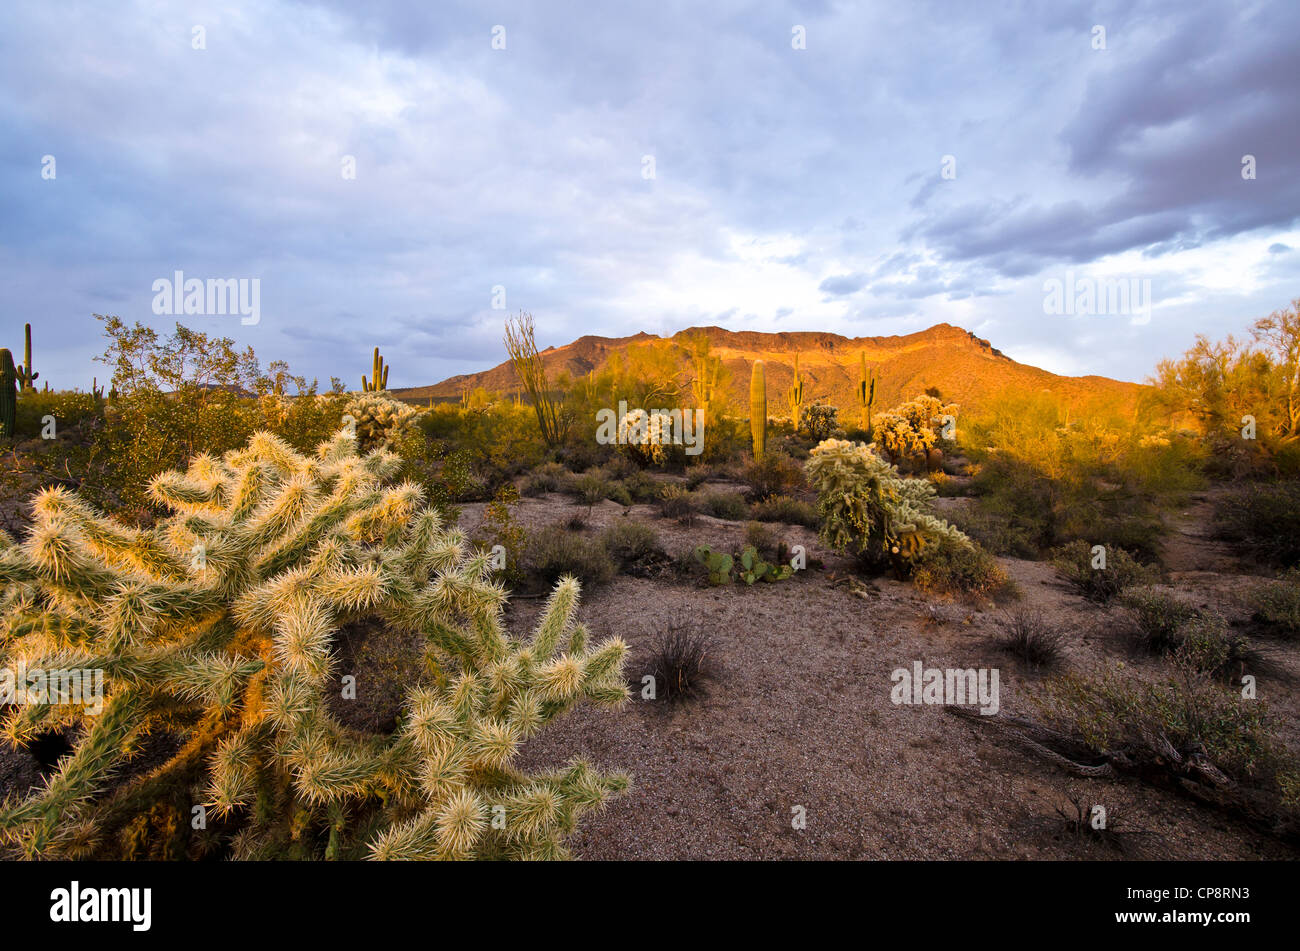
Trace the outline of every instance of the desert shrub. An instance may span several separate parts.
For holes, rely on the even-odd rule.
[[[504,554],[504,567],[496,571],[498,579],[508,587],[512,587],[520,583],[524,576],[522,565],[526,541],[525,531],[518,522],[515,511],[519,502],[519,495],[512,483],[505,483],[497,492],[492,502],[485,506],[480,532],[489,551],[495,546],[500,545]]]
[[[603,584],[612,580],[618,569],[603,542],[572,533],[563,526],[551,525],[531,534],[527,542],[525,562],[529,573],[542,582],[551,585],[568,575],[589,586]]]
[[[701,465],[692,468],[686,474],[685,486],[688,490],[693,491],[699,488],[708,481],[712,474],[709,467]]]
[[[1181,643],[1184,628],[1201,614],[1198,610],[1170,593],[1147,587],[1137,587],[1123,592],[1119,602],[1129,611],[1135,626],[1135,636],[1139,647],[1148,653],[1159,654],[1171,653]]]
[[[570,473],[561,463],[549,462],[538,467],[526,477],[521,493],[525,496],[534,497],[563,490],[566,486],[571,477]]]
[[[622,567],[644,563],[651,559],[662,557],[664,552],[657,533],[653,528],[642,523],[619,519],[605,529],[600,536],[600,542],[614,560]]]
[[[756,520],[766,522],[775,522],[817,528],[821,522],[817,508],[811,503],[788,496],[780,495],[760,500],[752,504],[750,510],[751,517]]]
[[[1046,621],[1040,611],[1023,608],[1008,614],[1000,643],[1002,648],[1025,663],[1036,668],[1052,667],[1058,665],[1064,654],[1064,636]]]
[[[1011,583],[1009,577],[988,552],[974,544],[943,537],[933,544],[925,546],[912,564],[912,581],[921,592],[952,596],[995,597],[1011,592]]]
[[[589,472],[576,477],[572,482],[572,489],[578,502],[590,507],[608,498],[613,490],[613,484],[602,474],[595,472]]]
[[[680,626],[672,626],[656,635],[642,667],[653,679],[656,700],[661,696],[670,702],[685,700],[699,694],[703,686],[712,676],[709,661],[712,648],[711,638],[698,630]],[[636,686],[641,687],[641,681],[638,677]]]
[[[630,507],[634,501],[633,497],[626,484],[621,481],[618,481],[609,483],[606,498],[626,507]]]
[[[769,451],[746,466],[742,480],[749,486],[752,498],[759,500],[780,494],[786,494],[803,485],[804,479],[802,467],[794,460],[788,456]]]
[[[654,501],[659,498],[661,484],[645,471],[637,471],[624,478],[622,483],[632,502],[645,503]]]
[[[742,494],[715,490],[705,490],[695,494],[695,505],[698,511],[722,520],[737,521],[747,518],[749,509]]]
[[[1130,587],[1153,584],[1156,580],[1156,571],[1140,563],[1120,547],[1105,550],[1105,567],[1094,567],[1094,561],[1101,556],[1094,554],[1088,542],[1080,540],[1057,549],[1053,554],[1053,564],[1060,575],[1071,584],[1087,599],[1106,604]]]
[[[1300,776],[1293,753],[1278,739],[1264,700],[1242,698],[1238,691],[1219,689],[1207,675],[1176,676],[1164,681],[1150,682],[1131,674],[1110,673],[1101,677],[1066,674],[1049,681],[1033,698],[1048,725],[1076,738],[1095,754],[1121,763],[1124,768],[1153,779],[1163,775],[1176,786],[1192,792],[1215,770],[1249,791],[1250,811],[1255,817],[1265,813],[1293,825],[1300,802]]]
[[[809,481],[817,491],[822,539],[836,551],[851,551],[870,564],[893,563],[897,569],[907,567],[927,545],[945,541],[958,545],[970,545],[969,539],[944,521],[925,510],[935,491],[926,480],[904,478],[868,447],[841,440],[828,440],[815,447],[806,468]]]
[[[1250,484],[1225,493],[1216,500],[1212,525],[1217,536],[1238,546],[1265,563],[1288,567],[1300,566],[1300,480],[1267,484]]]
[[[460,531],[445,529],[414,484],[387,485],[399,461],[385,450],[358,457],[354,441],[341,434],[306,457],[268,433],[221,458],[198,455],[185,472],[167,472],[151,481],[150,497],[171,513],[150,530],[125,529],[65,490],[49,490],[35,500],[36,525],[21,545],[5,539],[0,556],[0,636],[6,666],[104,670],[102,710],[83,697],[50,704],[48,695],[7,711],[4,734],[18,743],[41,731],[68,730],[74,746],[43,787],[0,806],[2,835],[29,856],[104,857],[131,850],[150,811],[198,788],[208,810],[207,853],[242,858],[551,858],[565,855],[564,840],[579,812],[626,788],[626,778],[600,775],[580,761],[558,771],[527,776],[511,765],[519,744],[582,699],[613,706],[627,698],[622,668],[627,646],[616,639],[595,647],[575,616],[580,587],[571,579],[559,583],[531,637],[513,638],[502,625],[503,591],[489,578],[486,556],[471,551]],[[391,735],[358,734],[334,719],[324,698],[340,689],[331,651],[341,624],[378,623],[422,637],[431,680],[408,692],[400,723]],[[174,754],[140,768],[134,757],[151,733],[175,736]],[[489,805],[504,804],[517,821],[504,831],[490,826]],[[188,811],[177,828],[189,836]]]
[[[1256,589],[1252,594],[1252,620],[1263,627],[1264,632],[1289,640],[1300,638],[1300,569],[1293,569],[1278,580],[1269,582]]]
[[[660,514],[666,518],[672,518],[684,524],[692,522],[697,511],[695,494],[686,491],[679,486],[670,484],[663,487],[659,499],[659,506]]]
[[[775,556],[780,543],[776,535],[769,527],[758,521],[751,521],[746,523],[745,530],[745,544],[751,546],[764,555]]]
[[[105,403],[93,394],[70,391],[40,390],[19,390],[15,411],[15,428],[19,437],[38,437],[43,430],[45,417],[51,416],[55,418],[56,432],[79,426],[86,422],[97,421],[103,414]]]
[[[1225,620],[1219,615],[1205,612],[1185,603],[1173,594],[1148,587],[1130,588],[1121,595],[1120,601],[1132,617],[1135,646],[1147,653],[1171,657],[1178,663],[1206,673],[1218,673],[1256,658],[1245,638],[1231,633]]]

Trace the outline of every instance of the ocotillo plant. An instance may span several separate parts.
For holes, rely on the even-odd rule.
[[[799,354],[796,353],[794,361],[793,378],[792,385],[787,394],[792,421],[796,430],[798,429],[802,415],[804,387],[800,371]]]
[[[378,347],[375,347],[373,353],[372,375],[369,381],[363,373],[362,380],[362,392],[378,392],[387,390],[389,366],[386,365]]]
[[[24,363],[17,368],[19,377],[19,385],[22,390],[34,390],[34,382],[41,374],[33,372],[32,339],[31,323],[26,323],[25,331]]]
[[[764,363],[760,360],[756,360],[752,369],[750,392],[750,423],[754,458],[761,458],[766,450],[767,404]]]
[[[861,409],[862,427],[866,434],[867,443],[873,442],[874,435],[872,415],[876,392],[876,379],[874,373],[869,373],[866,355],[864,351],[860,354],[861,362],[861,376],[857,388],[857,393]]]
[[[462,530],[444,527],[416,484],[388,485],[400,460],[383,449],[362,457],[344,432],[304,456],[268,432],[222,457],[195,456],[186,472],[166,472],[150,482],[150,496],[173,513],[148,530],[131,529],[99,514],[65,488],[46,489],[34,499],[32,530],[20,545],[0,532],[0,643],[6,670],[103,671],[102,710],[58,687],[10,708],[3,733],[19,742],[39,731],[66,729],[74,746],[42,787],[0,805],[0,835],[30,856],[111,856],[151,821],[189,840],[188,849],[243,858],[550,858],[566,856],[563,840],[583,812],[628,787],[625,776],[599,774],[583,762],[528,775],[511,764],[519,744],[583,699],[613,707],[628,697],[621,668],[628,648],[617,638],[596,646],[576,618],[579,584],[562,578],[530,636],[513,636],[503,625],[504,590],[491,580],[491,555],[470,547]],[[428,679],[409,686],[401,717],[391,733],[358,733],[331,713],[352,671],[341,669],[332,642],[342,624],[387,628],[422,640]],[[166,731],[178,739],[172,758],[132,770],[131,758],[149,735]],[[191,815],[205,815],[207,829],[191,834]]]
[[[17,387],[19,372],[14,365],[11,352],[6,348],[0,348],[0,436],[12,438],[15,434],[16,422]]]

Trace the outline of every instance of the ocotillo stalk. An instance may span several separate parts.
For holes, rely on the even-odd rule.
[[[797,433],[800,425],[803,402],[803,381],[800,373],[799,354],[795,353],[793,382],[788,394],[788,398],[794,427]]]
[[[750,391],[750,420],[753,445],[753,454],[756,459],[761,458],[765,452],[767,416],[767,401],[765,379],[764,361],[756,360],[753,366]]]
[[[17,367],[18,379],[20,389],[27,390],[34,390],[34,381],[39,377],[39,373],[34,373],[32,359],[32,338],[31,323],[26,323],[25,328],[25,337],[24,364]]]
[[[18,369],[15,367],[10,350],[3,348],[0,352],[0,436],[8,438],[14,437],[16,424],[17,385],[19,377]]]

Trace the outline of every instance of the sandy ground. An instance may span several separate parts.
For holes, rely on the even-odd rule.
[[[677,624],[709,633],[716,677],[704,697],[676,705],[636,698],[619,711],[581,708],[532,740],[519,759],[526,768],[557,765],[576,755],[633,775],[633,792],[586,819],[571,844],[586,859],[940,858],[1089,859],[1139,858],[1234,859],[1295,857],[1288,848],[1228,818],[1135,782],[1087,781],[1068,776],[932,706],[891,703],[891,671],[921,661],[926,667],[999,668],[1003,711],[1019,713],[1022,690],[1037,677],[998,649],[995,640],[1006,609],[947,602],[931,616],[928,600],[906,584],[878,578],[865,598],[829,581],[846,563],[818,546],[812,530],[786,526],[780,534],[825,560],[824,570],[806,572],[783,584],[702,588],[683,582],[624,578],[584,596],[581,616],[596,634],[621,635],[634,649],[629,678],[639,682],[645,650],[659,630]],[[1031,605],[1069,634],[1066,665],[1075,670],[1100,670],[1119,661],[1139,666],[1159,663],[1130,656],[1118,630],[1119,609],[1102,609],[1073,594],[1045,563],[999,559]],[[744,525],[703,517],[687,530],[639,505],[629,510],[608,501],[592,511],[592,530],[624,517],[655,526],[670,553],[706,544],[742,544]],[[1116,827],[1140,830],[1125,852],[1066,833],[1056,809],[1072,812],[1071,797],[1124,817]],[[522,502],[519,518],[528,526],[566,520],[575,506],[560,495]],[[511,605],[511,624],[525,631],[541,607],[538,601],[517,600]],[[1252,579],[1216,575],[1200,579],[1215,604],[1214,586],[1237,587]],[[467,506],[461,524],[473,529],[478,513]],[[1296,711],[1289,702],[1278,711],[1294,723]],[[800,806],[807,828],[791,827]]]

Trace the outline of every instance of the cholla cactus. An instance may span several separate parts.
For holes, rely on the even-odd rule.
[[[664,462],[673,439],[673,422],[671,417],[662,413],[648,413],[643,409],[630,410],[620,421],[618,429],[618,443],[621,448],[642,464],[660,464]]]
[[[896,460],[923,457],[933,448],[938,440],[936,425],[941,423],[944,416],[955,415],[957,408],[956,404],[945,404],[937,398],[927,395],[922,395],[877,417],[874,422],[875,441]]]
[[[627,787],[625,776],[600,774],[583,762],[532,776],[512,767],[514,752],[524,740],[584,698],[611,707],[627,699],[621,670],[628,648],[617,638],[594,647],[584,626],[574,622],[580,587],[571,577],[559,582],[531,637],[512,637],[501,623],[505,591],[491,581],[489,555],[470,549],[461,530],[444,528],[413,483],[388,485],[398,458],[383,450],[360,457],[346,432],[302,456],[272,434],[259,433],[240,451],[194,458],[187,472],[165,472],[150,483],[150,496],[175,513],[147,531],[124,528],[61,488],[46,490],[34,500],[34,526],[22,544],[0,536],[0,646],[8,669],[103,670],[105,689],[98,715],[85,703],[37,702],[15,708],[3,726],[8,737],[18,741],[42,730],[73,727],[76,745],[41,790],[0,807],[0,835],[32,857],[113,855],[113,836],[166,802],[205,807],[214,835],[238,858],[301,856],[397,858],[559,857],[580,813]],[[429,682],[411,686],[397,728],[389,735],[356,733],[334,718],[326,701],[342,682],[331,643],[341,624],[375,624],[423,638]],[[148,733],[171,730],[181,742],[172,759],[113,788],[109,782]]]
[[[413,425],[419,411],[405,403],[391,398],[386,393],[370,391],[354,395],[344,409],[345,415],[351,418],[360,451],[367,452],[377,448],[390,446]]]
[[[911,563],[929,542],[947,541],[969,546],[969,538],[925,509],[936,490],[927,480],[905,478],[892,466],[865,445],[835,439],[823,441],[812,450],[805,469],[810,483],[817,491],[823,523],[820,535],[826,543],[838,551],[850,551],[874,562]]]
[[[830,437],[838,428],[837,415],[837,407],[817,402],[803,408],[802,415],[797,421],[797,428],[806,432],[812,437],[819,440],[824,440]]]

